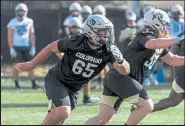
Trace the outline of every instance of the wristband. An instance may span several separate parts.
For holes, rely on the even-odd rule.
[[[122,63],[118,63],[118,66],[122,67],[126,64],[126,60],[124,59],[123,59]]]

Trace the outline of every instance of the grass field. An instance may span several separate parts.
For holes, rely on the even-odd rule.
[[[12,80],[10,79],[1,79],[1,124],[4,125],[12,125],[10,124],[17,125],[40,125],[43,119],[47,113],[47,104],[48,102],[44,91],[42,90],[31,90],[31,85],[30,81],[22,81],[21,80],[20,85],[26,89],[23,91],[17,91],[13,90],[14,85]],[[182,103],[175,107],[162,111],[153,113],[147,116],[140,124],[141,125],[177,125],[183,125],[184,123],[184,102],[182,102]],[[82,105],[82,93],[80,93],[79,103],[78,104],[76,108],[65,122],[64,124],[79,125],[83,125],[87,119],[91,117],[96,115],[98,111],[98,104],[86,105]],[[126,103],[123,103],[117,114],[116,114],[108,124],[111,125],[120,125],[125,123],[130,113],[130,104]],[[157,89],[159,90],[149,89],[148,92],[151,97],[152,97],[154,102],[156,102],[160,99],[167,96],[169,93],[170,89],[169,89],[163,88],[165,89]],[[99,90],[92,90],[91,95],[100,97],[101,95],[101,91]],[[39,85],[43,85],[45,83],[41,81],[40,80]]]

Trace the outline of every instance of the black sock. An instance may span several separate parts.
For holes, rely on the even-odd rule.
[[[15,84],[15,86],[19,86],[18,80],[14,80]]]
[[[100,77],[98,77],[98,82],[100,86],[101,84],[102,78]]]
[[[89,96],[88,95],[84,95],[84,99],[89,99]]]
[[[35,80],[31,80],[32,84],[32,86],[36,86]]]

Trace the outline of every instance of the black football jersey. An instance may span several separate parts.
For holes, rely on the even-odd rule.
[[[125,49],[123,52],[123,56],[129,63],[131,68],[130,72],[130,76],[131,76],[141,83],[142,83],[144,78],[148,73],[149,69],[151,69],[153,65],[158,59],[158,58],[163,56],[167,54],[170,51],[167,49],[149,49],[145,48],[145,44],[148,40],[153,39],[155,39],[155,36],[151,33],[138,33],[136,36],[129,44]]]
[[[171,46],[170,51],[174,54],[181,56],[184,56],[185,52],[184,48],[185,48],[184,46],[185,42],[185,40],[181,40],[184,41],[179,44],[176,44]],[[182,33],[177,36],[180,37],[185,34],[183,33],[185,32],[182,32]]]
[[[83,34],[79,35],[68,36],[58,41],[58,49],[60,52],[64,52],[64,54],[63,58],[59,61],[57,65],[56,65],[48,71],[57,77],[56,78],[68,87],[73,90],[76,91],[80,90],[84,84],[85,84],[94,77],[101,72],[101,71],[106,65],[109,62],[113,63],[115,60],[111,52],[107,51],[107,49],[105,45],[95,50],[91,49],[88,45],[87,40],[88,38]]]

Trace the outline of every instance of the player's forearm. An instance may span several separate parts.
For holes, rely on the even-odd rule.
[[[175,44],[175,39],[173,38],[160,38],[158,39],[152,39],[148,41],[147,42],[145,45],[146,48],[153,49],[167,48],[170,47],[170,46]]]
[[[124,62],[121,64],[116,61],[116,63],[115,61],[113,65],[114,67],[120,74],[127,75],[130,73],[130,65],[129,64],[125,59]]]
[[[7,35],[8,39],[8,44],[9,48],[13,48],[13,33],[12,29],[8,29],[8,37]]]
[[[33,48],[35,45],[35,34],[34,33],[30,35],[30,39],[31,45]]]
[[[184,64],[184,56],[180,56],[171,54],[171,56],[170,54],[167,58],[165,57],[161,59],[167,64],[173,66],[183,66]]]
[[[8,44],[9,48],[13,48],[13,38],[12,37],[8,37]]]
[[[184,56],[180,56],[176,55],[172,57],[170,62],[168,63],[172,66],[184,66],[184,59],[185,61]]]
[[[39,64],[46,60],[48,56],[49,57],[51,55],[52,51],[51,47],[49,44],[48,46],[41,50],[38,54],[39,55],[36,55],[34,59],[31,60],[31,64],[32,68],[34,68]]]

